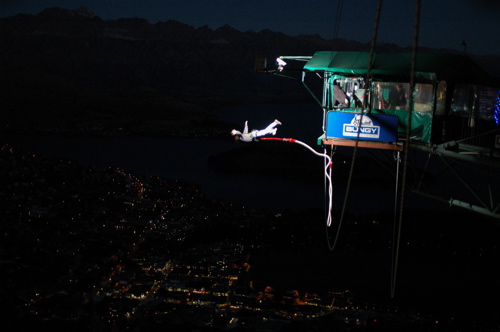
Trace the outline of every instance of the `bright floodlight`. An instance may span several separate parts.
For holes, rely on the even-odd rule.
[[[278,58],[276,59],[278,66],[278,70],[281,71],[282,71],[287,64],[287,63],[280,58]]]

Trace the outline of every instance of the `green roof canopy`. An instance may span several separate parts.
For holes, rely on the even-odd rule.
[[[419,53],[416,58],[415,80],[419,82],[430,82],[438,80],[451,80],[469,82],[482,79],[487,78],[488,74],[478,65],[465,55],[457,54],[425,54]],[[325,71],[344,76],[366,76],[370,58],[370,53],[366,52],[319,51],[314,54],[304,67],[304,70],[311,71]],[[412,57],[412,53],[378,54],[374,53],[372,61],[371,76],[375,79],[388,79],[400,81],[409,81],[411,73]]]

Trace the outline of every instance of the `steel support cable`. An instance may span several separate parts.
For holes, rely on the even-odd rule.
[[[402,184],[399,217],[399,221],[395,246],[392,250],[395,250],[394,254],[391,285],[391,298],[394,298],[395,294],[395,289],[397,274],[401,236],[401,232],[403,216],[403,210],[405,191],[407,170],[408,166],[408,150],[410,143],[410,136],[413,105],[413,92],[415,84],[416,57],[417,53],[419,29],[420,5],[420,0],[416,0],[415,11],[414,33],[413,46],[410,86],[409,105],[407,127],[406,133],[405,150],[406,152],[404,158]]]
[[[469,191],[480,203],[483,207],[488,208],[487,204],[486,204],[476,192],[467,182],[455,169],[443,156],[440,156],[443,162],[452,172]]]
[[[394,208],[393,227],[393,247],[394,245],[395,245],[395,241],[394,241],[396,233],[398,229],[396,226],[397,224],[397,215],[398,199],[399,179],[400,157],[400,151],[397,152],[396,169],[396,180],[395,187]],[[394,246],[393,248],[392,259],[393,264],[394,264],[395,258],[395,253]],[[392,270],[391,271],[391,282],[393,279],[394,273],[394,269]]]
[[[338,0],[337,11],[336,16],[334,29],[333,38],[336,39],[338,35],[338,31],[340,24],[340,20],[342,15],[343,5],[343,0]]]
[[[494,129],[487,132],[482,133],[474,136],[464,138],[464,139],[454,141],[457,143],[466,141],[477,138],[488,135],[488,134],[492,134],[492,133],[500,131],[500,129]]]
[[[450,159],[440,154],[437,155],[446,167],[446,170],[442,173],[452,171],[457,179],[459,179],[467,190],[473,195],[482,206],[477,208],[483,209],[489,212],[485,215],[489,215],[498,218],[498,216],[494,215],[500,208],[500,203],[495,206],[493,193],[491,184],[492,180],[491,177],[490,168],[488,167],[485,172],[488,180],[488,190],[487,194],[489,199],[490,207],[487,207],[486,203],[480,198],[479,194],[475,192],[465,179],[456,170],[456,166],[462,166],[473,169],[468,163],[457,162],[452,157],[451,160],[455,161],[454,165],[450,164],[449,161]],[[446,198],[434,195],[426,188],[426,192],[421,192],[420,184],[423,183],[424,173],[426,169],[432,153],[429,153],[428,160],[420,178],[420,182],[418,186],[414,191],[418,194],[429,197],[436,200],[453,205],[457,205],[461,207],[466,207],[465,205],[452,202],[459,201],[451,198]],[[475,168],[472,170],[477,171]]]
[[[493,193],[491,184],[490,169],[491,168],[487,167],[487,174],[488,188],[488,192],[490,200],[490,205],[493,210],[494,204]]]
[[[391,260],[392,258],[391,281],[391,297],[393,297],[393,291],[395,280],[396,271],[395,267],[397,264],[397,258],[399,251],[399,239],[397,242],[396,239],[400,237],[396,235],[400,233],[401,226],[400,228],[401,223],[399,223],[399,228],[397,220],[398,213],[397,215],[398,199],[399,180],[400,156],[400,151],[398,151],[397,159],[396,174],[395,194],[394,203],[393,231],[392,251],[392,255]]]
[[[351,184],[352,177],[355,164],[356,156],[359,143],[360,133],[359,127],[358,129],[354,148],[352,160],[347,183],[345,195],[340,218],[336,234],[331,250],[333,250],[337,243],[344,217]],[[375,19],[373,36],[372,39],[368,68],[366,79],[367,84],[368,84],[371,73],[372,64],[373,60],[373,56],[376,43],[377,34],[379,21],[382,5],[382,0],[379,0]],[[367,94],[368,88],[366,88],[363,100],[364,105],[363,110],[366,106]],[[362,110],[358,127],[361,126],[364,113]]]
[[[379,165],[380,166],[389,173],[391,174],[395,174],[394,173],[391,167],[388,166],[381,161],[377,157],[371,150],[367,150],[368,153],[372,156],[374,161],[378,163]],[[381,156],[384,157],[385,160],[392,162],[394,160],[398,160],[396,159],[400,158],[395,156],[391,159],[384,154]],[[397,151],[395,152],[400,152],[398,151]]]
[[[477,173],[478,172],[483,173],[487,173],[487,171],[485,171],[472,165],[471,164],[470,162],[454,158],[455,157],[450,157],[444,154],[440,153],[439,152],[438,156],[442,158],[445,158],[450,161],[453,161],[453,165],[465,167]],[[500,180],[500,175],[496,175],[499,173],[494,173],[496,174],[493,174],[496,180]],[[486,167],[491,167],[491,165],[483,165]],[[495,165],[495,169],[498,168]],[[445,173],[445,171],[442,172]]]
[[[363,109],[365,109],[367,104],[367,96],[368,92],[372,66],[373,62],[373,57],[375,49],[377,36],[378,32],[378,28],[380,16],[382,5],[382,0],[379,0],[376,15],[374,26],[374,29],[372,38],[369,59],[368,68],[366,76],[366,81],[367,87],[365,90],[363,100]],[[362,112],[361,117],[363,114]]]
[[[425,173],[427,170],[429,166],[432,155],[432,153],[429,153],[426,160],[424,167],[419,177],[418,176],[417,187],[414,189],[418,192],[419,192],[422,185],[425,185],[424,182]],[[429,191],[428,187],[424,189],[427,191]],[[416,173],[417,169],[415,169],[415,171]]]

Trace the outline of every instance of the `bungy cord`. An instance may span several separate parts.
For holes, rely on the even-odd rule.
[[[328,193],[329,203],[326,224],[329,228],[332,222],[333,194],[331,174],[332,162],[330,157],[325,153],[320,153],[316,151],[308,145],[298,140],[291,138],[282,138],[268,137],[264,137],[260,140],[274,140],[288,142],[292,143],[296,143],[305,147],[316,155],[324,158],[326,162],[325,165],[325,176],[328,181]]]

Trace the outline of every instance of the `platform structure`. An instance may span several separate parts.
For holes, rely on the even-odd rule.
[[[401,143],[384,142],[366,141],[358,141],[350,139],[332,138],[327,138],[323,135],[318,138],[318,145],[326,145],[334,147],[336,146],[351,147],[355,147],[373,149],[392,150],[399,151],[403,151],[404,145]]]
[[[319,51],[310,56],[280,56],[277,60],[277,69],[260,68],[255,70],[289,78],[290,73],[300,73],[298,79],[316,100],[323,112],[322,134],[317,140],[317,144],[326,148],[349,147],[403,153],[406,158],[420,152],[420,160],[410,160],[412,172],[420,172],[404,183],[415,193],[500,219],[500,81],[490,76],[477,64],[464,54],[432,54],[416,53],[381,54],[362,52]],[[441,189],[462,183],[462,188],[453,188],[446,194]],[[442,176],[443,172],[456,177],[452,180],[447,176]],[[467,163],[467,170],[463,170],[461,163]],[[258,62],[267,66],[267,61]],[[290,65],[299,62],[299,67]]]

